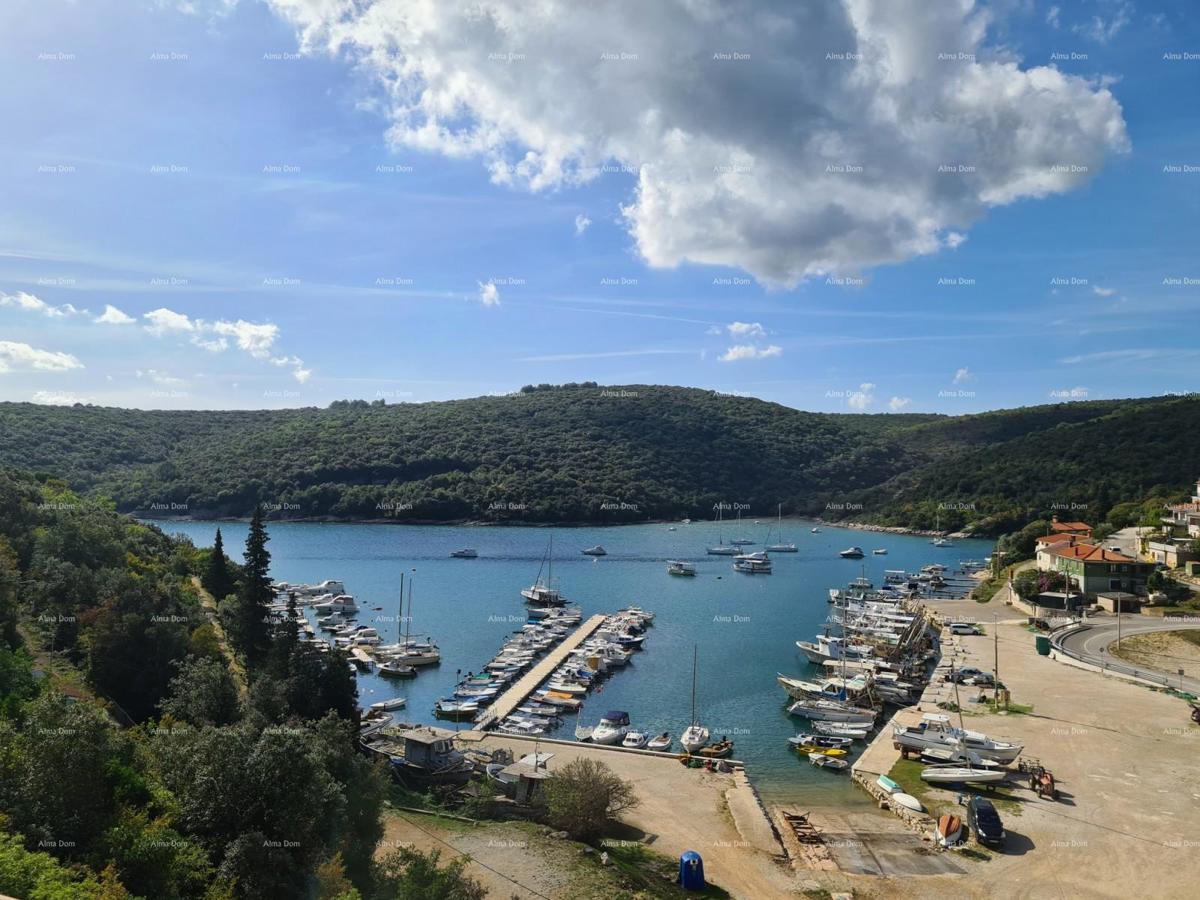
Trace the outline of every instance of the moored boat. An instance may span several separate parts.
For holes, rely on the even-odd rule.
[[[839,556],[843,558],[850,558],[861,559],[865,555],[863,551],[860,547],[854,546],[840,552]]]
[[[473,559],[478,557],[478,554],[476,550],[471,548],[464,548],[450,552],[450,557],[462,559]]]
[[[994,784],[1004,781],[1007,777],[1006,771],[998,768],[976,768],[972,766],[933,766],[922,770],[920,777],[925,781],[932,784],[942,784],[971,783]]]
[[[807,753],[809,761],[815,766],[823,768],[827,768],[836,771],[842,771],[849,767],[849,761],[817,752]]]

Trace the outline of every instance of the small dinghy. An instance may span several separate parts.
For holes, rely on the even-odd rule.
[[[901,792],[901,786],[886,775],[880,775],[876,781],[877,785],[884,789],[887,793],[892,794]]]
[[[814,752],[808,754],[808,758],[813,765],[818,767],[831,769],[835,771],[840,771],[845,769],[850,765],[846,760],[826,755],[822,753]]]
[[[1002,769],[985,769],[968,766],[933,766],[923,770],[920,777],[928,783],[939,784],[973,783],[992,784],[1003,782],[1007,776],[1007,772]]]
[[[958,816],[951,814],[944,814],[938,818],[936,833],[936,840],[939,845],[945,847],[954,846],[962,841],[962,821]]]
[[[899,791],[891,793],[890,800],[895,804],[917,812],[923,812],[924,808],[920,801],[915,797],[909,794]]]
[[[668,751],[672,743],[672,738],[669,732],[665,732],[660,735],[650,740],[647,744],[647,749],[658,751]]]
[[[398,697],[380,701],[370,704],[370,710],[383,711],[388,711],[395,710],[405,707],[407,700],[403,697]]]

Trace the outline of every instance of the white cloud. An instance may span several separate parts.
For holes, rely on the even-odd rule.
[[[1116,294],[1117,290],[1113,288],[1107,288],[1099,286],[1093,286],[1093,292],[1097,295],[1105,298],[1110,297]]]
[[[134,324],[137,320],[110,304],[106,304],[104,312],[94,320],[97,324],[120,325]]]
[[[142,315],[150,324],[146,325],[146,330],[155,335],[160,336],[170,333],[185,333],[194,331],[196,327],[187,315],[164,308],[158,308]]]
[[[970,371],[968,367],[961,367],[956,370],[953,379],[953,384],[961,384],[975,379],[975,374]]]
[[[735,321],[727,326],[728,333],[735,337],[766,337],[766,332],[760,323],[748,323]]]
[[[723,362],[730,362],[778,357],[782,355],[783,350],[780,346],[772,345],[762,348],[747,344],[730,346],[718,359]]]
[[[233,338],[240,349],[259,359],[267,358],[279,334],[278,327],[272,323],[258,324],[239,319],[235,322],[218,321],[211,324],[211,330],[216,334]]]
[[[889,401],[889,409],[893,412],[899,412],[908,407],[912,402],[910,398],[902,398],[894,395]]]
[[[577,236],[583,234],[592,223],[592,220],[585,214],[578,214],[575,218],[575,233]]]
[[[500,303],[500,295],[497,287],[491,280],[486,283],[478,282],[479,288],[479,299],[484,306],[498,306]]]
[[[1093,16],[1088,22],[1073,26],[1071,30],[1078,35],[1101,44],[1106,44],[1114,38],[1131,20],[1133,9],[1133,5],[1125,0],[1116,0],[1107,4],[1112,11],[1111,16],[1106,19],[1099,15]]]
[[[1060,26],[1060,8],[1057,6],[1051,6],[1048,11],[1045,18],[1046,23],[1053,29],[1058,29]]]
[[[792,285],[809,276],[861,268],[938,252],[949,228],[959,235],[993,206],[1069,191],[1096,175],[1108,155],[1130,147],[1120,105],[1104,84],[1044,66],[1022,67],[1010,52],[984,43],[997,12],[967,0],[941,4],[912,0],[844,0],[839,4],[810,4],[784,0],[662,0],[652,3],[582,4],[568,0],[474,0],[343,2],[332,0],[268,0],[276,13],[295,26],[304,51],[351,56],[385,85],[392,145],[483,161],[497,183],[541,191],[606,177],[601,167],[634,173],[637,185],[621,212],[640,254],[653,267],[674,267],[686,262],[740,267],[770,285]],[[829,62],[815,48],[863,54],[858,62]],[[950,179],[936,170],[947,159],[976,169]],[[750,51],[750,60],[714,60],[714,47]]]
[[[68,303],[57,306],[47,303],[35,295],[19,290],[16,294],[10,294],[0,291],[0,306],[17,308],[29,312],[36,312],[52,318],[56,318],[74,315],[85,314],[87,310],[81,310]]]
[[[185,314],[165,308],[160,308],[147,313],[142,317],[149,322],[144,328],[157,337],[171,334],[188,335],[190,343],[212,353],[225,352],[233,344],[253,358],[270,361],[276,365],[293,367],[293,377],[302,382],[308,381],[313,371],[305,368],[302,360],[294,356],[271,357],[281,332],[274,323],[257,323],[239,319],[235,321],[192,319]]]
[[[186,384],[185,380],[171,375],[167,372],[154,369],[148,369],[146,370],[137,370],[135,373],[137,378],[149,380],[157,384],[165,386],[174,386]]]
[[[74,356],[69,353],[39,349],[25,343],[6,341],[0,341],[0,373],[15,370],[30,370],[58,372],[84,368],[83,364]]]
[[[31,397],[32,402],[47,405],[72,405],[76,403],[94,403],[94,397],[81,395],[66,391],[37,390]]]
[[[707,328],[705,332],[707,335],[718,336],[722,335],[725,331],[718,325],[712,325]]]
[[[875,398],[874,393],[876,385],[872,383],[862,383],[858,391],[854,392],[848,397],[847,402],[850,407],[855,409],[864,410],[873,403]]]
[[[957,232],[951,231],[946,233],[943,239],[943,245],[947,248],[953,250],[967,241],[967,235]]]

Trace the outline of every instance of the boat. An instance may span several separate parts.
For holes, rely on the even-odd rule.
[[[682,576],[686,577],[695,576],[697,572],[695,565],[684,561],[673,560],[668,562],[668,574],[675,576]]]
[[[370,704],[369,710],[386,711],[396,710],[404,707],[408,701],[403,697],[397,697]]]
[[[433,788],[462,787],[469,781],[474,771],[474,764],[454,747],[455,732],[430,726],[414,726],[410,727],[386,729],[364,738],[360,742],[365,752],[372,756],[386,760],[393,778],[408,789],[423,791]]]
[[[680,742],[686,752],[691,753],[699,749],[708,743],[710,736],[709,729],[699,722],[696,715],[696,690],[698,663],[698,646],[694,644],[693,663],[692,694],[692,708],[691,723],[681,736]]]
[[[1003,782],[1007,777],[1007,772],[999,768],[978,768],[971,766],[933,766],[922,770],[920,778],[925,781],[934,784],[953,784],[966,782],[988,784]]]
[[[848,737],[855,740],[865,740],[870,730],[870,726],[864,725],[856,725],[845,723],[814,721],[811,726],[819,733],[830,736],[841,737]]]
[[[885,548],[877,548],[872,551],[874,555],[887,555],[889,551]]]
[[[890,800],[896,804],[916,812],[923,812],[924,808],[919,799],[907,793],[900,791],[896,791],[890,795]]]
[[[843,759],[816,752],[812,752],[807,754],[810,761],[814,766],[831,769],[835,771],[842,771],[849,767],[850,763]]]
[[[527,603],[533,604],[541,607],[560,607],[565,605],[567,601],[560,592],[552,587],[553,547],[553,535],[551,534],[549,540],[547,552],[543,557],[535,583],[520,592]],[[547,571],[546,581],[542,581],[542,571],[544,567]]]
[[[717,519],[719,542],[717,546],[708,548],[706,552],[710,555],[722,555],[731,556],[736,555],[740,552],[738,548],[735,544],[725,544],[723,540],[721,529],[723,504],[718,504],[718,515]]]
[[[934,546],[943,548],[953,546],[953,542],[939,534],[929,542]],[[940,515],[936,517],[935,524],[935,532],[940,532]]]
[[[952,814],[943,814],[938,819],[936,829],[936,841],[938,845],[945,847],[957,845],[963,839],[961,818]]]
[[[649,741],[649,737],[646,733],[638,731],[629,731],[625,736],[621,743],[622,747],[630,749],[645,749]]]
[[[607,555],[607,551],[600,544],[592,547],[584,549],[581,552],[586,555],[598,557]]]
[[[772,565],[769,559],[753,556],[739,556],[733,563],[734,570],[740,572],[750,574],[772,574]]]
[[[1024,749],[1023,745],[991,738],[986,734],[953,727],[947,715],[927,713],[916,726],[897,725],[893,727],[894,742],[902,748],[920,751],[932,748],[966,749],[974,752],[983,759],[1006,763],[1014,761]]]
[[[801,733],[787,740],[794,746],[814,746],[819,747],[849,749],[852,743],[852,738],[843,736],[817,735]]]
[[[769,552],[786,553],[794,553],[799,551],[794,543],[783,541],[781,514],[781,504],[777,504],[777,521],[778,543],[768,545],[764,548]]]
[[[402,663],[396,660],[389,660],[379,663],[377,671],[380,675],[386,677],[401,678],[415,676],[417,672],[416,668],[411,665]]]
[[[450,557],[462,559],[473,559],[478,557],[478,552],[474,549],[468,548],[464,548],[450,552]]]
[[[902,791],[901,786],[896,781],[885,775],[879,775],[875,783],[885,790],[889,794],[894,794]]]
[[[821,532],[821,529],[817,527],[813,527],[811,530],[811,533],[816,534]]]
[[[843,558],[849,558],[860,559],[865,555],[863,550],[857,546],[853,546],[840,552],[839,556]]]
[[[692,755],[710,759],[727,758],[732,754],[733,748],[733,742],[726,737],[722,737],[722,739],[701,747],[692,753]]]
[[[788,707],[789,714],[801,716],[814,721],[826,721],[872,725],[877,715],[874,710],[854,707],[838,702],[829,700],[798,700]]]
[[[819,754],[834,757],[840,757],[848,755],[848,751],[843,748],[833,748],[800,742],[795,738],[789,738],[789,742],[793,748],[807,754]]]
[[[473,719],[481,708],[479,701],[472,699],[462,699],[442,698],[435,703],[435,717],[452,720]]]
[[[345,594],[335,596],[329,600],[314,604],[313,608],[318,614],[325,613],[340,613],[346,616],[350,616],[358,613],[358,605],[352,596]]]
[[[665,732],[660,735],[647,741],[647,749],[655,751],[667,751],[671,748],[672,738],[669,732]]]
[[[593,730],[591,738],[593,743],[604,745],[614,745],[622,742],[630,730],[630,723],[628,713],[623,711],[608,711],[600,720]]]
[[[583,742],[591,740],[595,727],[591,725],[587,725],[583,722],[582,709],[582,704],[579,713],[579,720],[575,728],[574,733],[576,740]],[[555,709],[553,706],[549,709]]]

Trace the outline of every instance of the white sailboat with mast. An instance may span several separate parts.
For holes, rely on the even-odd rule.
[[[717,546],[708,548],[706,552],[710,555],[720,555],[731,556],[736,555],[740,552],[737,546],[733,545],[726,545],[723,540],[722,527],[723,512],[724,502],[718,503],[718,514],[717,518],[719,542]]]
[[[684,731],[680,739],[680,743],[688,753],[693,753],[708,744],[710,737],[709,729],[698,722],[696,714],[696,690],[698,655],[698,648],[694,644],[693,674],[692,685],[692,703],[691,724]]]
[[[772,545],[768,545],[765,549],[770,552],[774,552],[793,553],[798,552],[795,543],[788,542],[784,542],[783,538],[781,516],[781,503],[777,505],[777,523],[778,543]]]
[[[540,607],[560,607],[565,605],[566,600],[558,590],[553,587],[552,577],[553,557],[553,533],[550,534],[547,551],[542,560],[538,574],[533,585],[521,591],[521,595],[527,603]],[[543,569],[547,570],[546,580],[542,581],[542,574]]]

